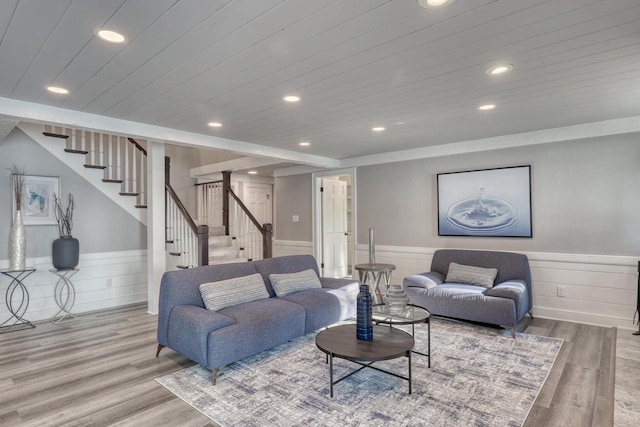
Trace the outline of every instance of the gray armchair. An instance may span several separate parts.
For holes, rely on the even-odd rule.
[[[434,254],[429,272],[406,277],[402,283],[411,303],[426,308],[431,314],[484,323],[500,325],[510,330],[513,337],[515,337],[514,326],[528,313],[533,317],[531,313],[532,306],[531,275],[527,256],[522,254],[488,251],[460,250],[437,250]],[[498,269],[493,286],[487,287],[464,283],[445,282],[451,262],[468,266]]]

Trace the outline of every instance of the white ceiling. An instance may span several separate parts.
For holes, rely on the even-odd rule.
[[[19,100],[250,143],[245,154],[262,146],[334,159],[344,159],[640,115],[640,0],[458,0],[443,9],[422,9],[415,0],[49,0],[1,0],[0,9],[0,102]],[[126,44],[110,45],[93,36],[97,28],[109,28],[126,34]],[[489,77],[484,70],[501,62],[515,65],[513,73]],[[65,96],[51,94],[44,89],[51,84],[67,87],[72,92]],[[293,93],[303,98],[298,104],[286,104],[281,97]],[[489,102],[498,105],[493,111],[479,112],[476,107]],[[209,121],[222,121],[222,129],[207,127]],[[386,126],[385,132],[373,133],[372,126]],[[298,147],[302,140],[312,142],[309,148]]]

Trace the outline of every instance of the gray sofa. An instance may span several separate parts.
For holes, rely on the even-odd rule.
[[[314,257],[307,255],[295,255],[250,262],[206,266],[183,270],[167,272],[163,275],[160,288],[157,338],[158,342],[157,357],[164,346],[169,347],[212,371],[211,378],[215,385],[217,373],[226,365],[284,343],[296,337],[306,334],[355,315],[357,295],[359,291],[359,282],[349,279],[319,278],[322,287],[305,290],[277,298],[269,279],[269,274],[295,273],[312,268],[318,276],[318,267]],[[262,276],[269,298],[244,303],[214,311],[206,309],[199,288],[200,284],[251,275],[257,273]]]
[[[406,277],[402,283],[411,303],[426,308],[431,314],[484,323],[499,325],[509,329],[515,338],[514,328],[527,312],[532,316],[531,277],[527,255],[503,252],[464,250],[437,250],[434,254],[429,272]],[[468,266],[498,269],[493,286],[489,288],[465,283],[445,282],[451,262]]]

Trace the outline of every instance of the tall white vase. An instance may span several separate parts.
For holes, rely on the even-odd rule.
[[[9,253],[9,270],[24,270],[26,267],[26,235],[22,217],[21,210],[17,210],[14,219],[10,232]]]

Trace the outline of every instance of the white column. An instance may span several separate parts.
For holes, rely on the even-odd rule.
[[[165,215],[164,208],[165,186],[164,168],[165,146],[163,142],[148,141],[147,151],[148,155],[147,160],[147,252],[148,274],[148,312],[154,314],[158,313],[158,301],[160,282],[166,267],[165,248]]]

